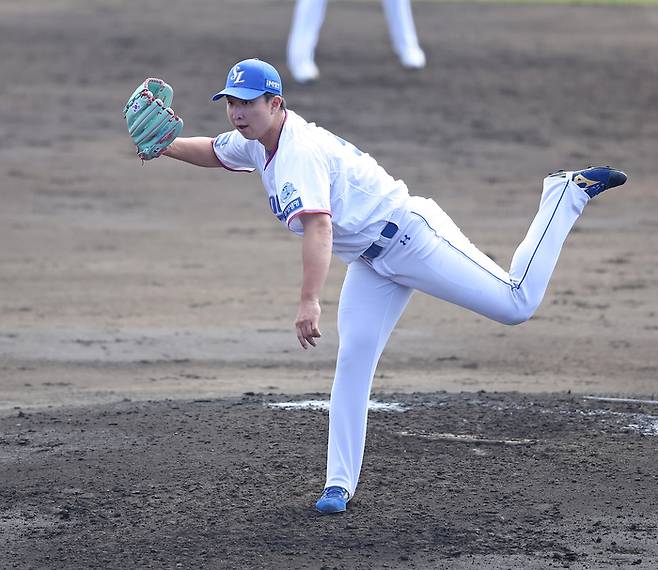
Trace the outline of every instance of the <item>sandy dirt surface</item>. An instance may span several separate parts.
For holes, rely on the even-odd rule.
[[[656,473],[648,462],[655,456],[658,382],[658,202],[655,169],[658,128],[658,9],[647,7],[532,6],[418,2],[413,7],[429,66],[421,73],[403,72],[391,50],[378,2],[331,2],[317,52],[321,81],[305,88],[290,83],[283,56],[293,3],[285,1],[144,0],[137,6],[124,0],[7,0],[0,4],[0,367],[0,467],[2,474],[0,565],[19,568],[227,567],[234,568],[533,567],[657,567]],[[272,410],[265,402],[328,397],[337,343],[335,315],[344,268],[335,259],[323,299],[322,344],[312,352],[299,350],[293,328],[300,277],[300,241],[274,221],[258,177],[200,169],[163,159],[141,166],[127,136],[121,112],[128,94],[147,76],[161,76],[175,87],[174,109],[185,119],[184,135],[214,135],[229,128],[222,105],[209,102],[231,64],[250,55],[266,59],[281,68],[289,106],[368,151],[416,194],[434,198],[481,249],[506,267],[536,210],[542,178],[550,171],[601,163],[620,166],[631,176],[627,185],[592,202],[569,238],[543,304],[529,323],[508,328],[420,294],[415,295],[382,357],[373,388],[382,400],[408,403],[410,411],[373,413],[361,487],[346,517],[325,521],[310,509],[322,485],[326,421],[323,412]],[[585,396],[636,398],[645,404],[586,400]],[[480,438],[476,441],[434,437],[446,433]],[[518,445],[498,442],[504,438],[530,440]]]

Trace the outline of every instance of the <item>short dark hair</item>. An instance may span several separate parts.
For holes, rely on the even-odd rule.
[[[274,97],[278,95],[270,92],[265,92],[263,95],[267,103],[268,102]],[[277,96],[281,97],[282,101],[280,108],[284,110],[286,109],[286,103],[284,98],[280,95]]]

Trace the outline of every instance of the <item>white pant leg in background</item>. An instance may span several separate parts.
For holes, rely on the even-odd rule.
[[[517,324],[530,318],[541,303],[565,239],[589,199],[586,193],[567,178],[549,177],[545,179],[539,209],[524,239],[514,254],[509,273],[505,271],[475,247],[434,201],[419,198],[410,198],[412,213],[408,216],[410,221],[384,253],[373,261],[373,269],[397,282],[474,311],[489,318],[507,324]]]
[[[372,381],[379,358],[395,325],[411,297],[412,290],[379,275],[360,258],[349,265],[341,293],[338,312],[339,349],[335,376],[331,396],[326,486],[338,485],[347,489],[351,497],[355,492],[362,463],[366,436],[368,405]]]
[[[315,65],[315,52],[319,39],[320,32],[326,15],[327,0],[297,0],[294,9],[287,45],[287,63],[294,77],[298,80],[308,78],[316,78],[318,69]],[[419,44],[411,7],[410,0],[382,0],[383,7],[388,26],[391,43],[403,66],[411,68],[421,68],[425,66],[425,55]]]
[[[297,0],[295,7],[288,40],[287,49],[287,54],[289,65],[293,65],[300,61],[313,61],[316,47],[318,43],[321,28],[325,19],[327,0]]]
[[[410,0],[382,0],[383,7],[388,25],[390,38],[395,52],[402,57],[409,52],[421,50],[418,40],[415,24],[413,17]]]

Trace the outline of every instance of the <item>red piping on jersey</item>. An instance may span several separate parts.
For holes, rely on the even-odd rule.
[[[304,210],[294,213],[287,222],[288,228],[290,228],[290,224],[291,224],[293,220],[302,214],[317,214],[321,213],[328,214],[331,218],[331,211],[327,210]]]
[[[227,166],[218,158],[221,167],[229,171],[239,173],[249,173],[253,172],[253,170],[245,169],[234,169]]]
[[[287,111],[288,110],[284,109],[284,120],[281,127],[278,138],[277,137],[277,142],[273,150],[269,155],[264,166],[264,170],[265,170],[273,158],[276,153],[278,149],[279,143],[280,138],[287,119]],[[265,149],[266,155],[267,157],[267,149]]]

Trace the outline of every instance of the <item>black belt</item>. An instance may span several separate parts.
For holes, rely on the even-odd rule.
[[[379,256],[388,242],[399,230],[398,226],[392,222],[387,222],[386,226],[383,229],[378,240],[372,243],[360,256],[366,259],[371,260]]]

